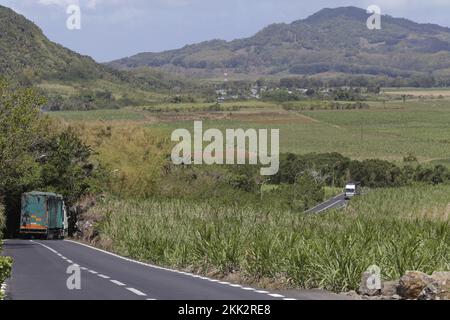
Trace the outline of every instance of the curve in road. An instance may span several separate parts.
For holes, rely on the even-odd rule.
[[[294,300],[281,294],[266,291],[183,272],[160,267],[136,261],[76,242],[68,241],[7,240],[4,244],[4,254],[13,257],[14,263],[12,276],[7,283],[7,292],[9,299],[18,300],[274,300]],[[67,273],[67,267],[77,265],[81,271],[81,290],[69,290],[66,284],[70,274]]]

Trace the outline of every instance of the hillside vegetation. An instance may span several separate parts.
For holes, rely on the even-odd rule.
[[[184,68],[188,74],[206,77],[222,77],[224,70],[228,70],[230,77],[267,76],[306,75],[364,75],[392,77],[443,77],[447,80],[450,75],[450,29],[430,24],[420,24],[404,19],[382,16],[382,30],[369,30],[365,24],[369,16],[365,10],[353,7],[331,9],[324,9],[306,19],[295,21],[290,24],[281,23],[271,25],[249,38],[230,41],[214,40],[186,46],[180,49],[156,53],[144,53],[111,62],[111,66],[122,69],[131,69],[144,66],[161,68],[174,71]]]
[[[0,6],[0,77],[5,78],[12,84],[20,86],[37,86],[49,101],[45,107],[50,110],[86,110],[104,108],[116,108],[129,105],[146,104],[165,99],[172,91],[175,95],[186,91],[190,92],[199,88],[191,82],[159,72],[147,71],[143,75],[139,72],[118,71],[96,62],[88,56],[83,56],[47,39],[40,28],[30,21],[8,8]]]

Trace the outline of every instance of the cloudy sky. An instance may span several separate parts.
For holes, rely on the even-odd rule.
[[[108,61],[146,51],[160,51],[182,47],[187,44],[218,38],[228,40],[250,36],[269,24],[277,22],[290,22],[304,18],[325,7],[329,8],[352,5],[367,9],[369,5],[380,5],[383,14],[407,18],[420,22],[435,23],[450,27],[450,0],[361,0],[357,1],[347,0],[178,0],[0,0],[0,4],[7,6],[24,15],[36,23],[50,39],[78,52],[91,56],[101,62]],[[68,15],[66,11],[69,4],[78,4],[81,9],[81,30],[68,30],[66,26]]]

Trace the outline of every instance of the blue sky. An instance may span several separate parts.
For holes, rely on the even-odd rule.
[[[218,38],[228,40],[250,36],[269,24],[279,22],[291,22],[308,16],[325,7],[329,8],[352,5],[367,9],[369,5],[380,5],[383,14],[407,18],[421,22],[427,22],[450,26],[450,0],[365,0],[355,1],[317,0],[313,1],[307,0],[0,0],[0,4],[7,6],[24,15],[38,25],[50,39],[80,53],[91,56],[98,61],[103,62],[132,55],[141,52],[155,52],[182,47],[187,44]],[[82,17],[82,29],[71,31],[66,28],[67,15],[66,10],[69,4],[77,4],[81,7]]]

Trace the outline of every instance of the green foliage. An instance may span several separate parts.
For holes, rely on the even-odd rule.
[[[310,172],[304,172],[298,176],[293,184],[285,184],[271,191],[264,194],[264,196],[270,199],[275,203],[280,203],[282,207],[286,207],[295,212],[304,212],[325,200],[325,194],[324,185],[322,181],[316,177]],[[266,201],[269,199],[263,199]]]
[[[436,187],[423,185],[405,188],[377,190],[360,199],[356,199],[346,211],[319,215],[305,215],[286,209],[276,209],[264,204],[256,205],[237,203],[222,204],[214,200],[197,202],[181,200],[158,200],[132,201],[108,200],[95,209],[96,213],[104,217],[97,230],[103,243],[111,243],[110,249],[120,254],[160,265],[192,270],[204,274],[217,271],[224,275],[233,273],[235,278],[258,281],[262,278],[279,279],[284,276],[292,286],[306,288],[322,288],[338,292],[356,289],[359,285],[361,273],[374,263],[381,267],[383,278],[390,280],[398,278],[407,270],[417,270],[429,273],[438,270],[450,270],[450,231],[448,220],[449,186],[443,185]]]
[[[74,204],[77,199],[89,189],[89,179],[95,167],[90,163],[91,149],[82,143],[80,139],[69,129],[59,129],[57,123],[51,120],[39,110],[45,101],[32,90],[28,89],[13,90],[3,81],[0,85],[0,196],[6,207],[8,233],[14,233],[18,225],[21,194],[38,189],[44,191],[49,190],[64,194],[68,204]]]
[[[351,160],[337,153],[332,153],[328,154],[309,154],[305,155],[285,154],[281,156],[280,169],[276,176],[271,181],[278,184],[283,183],[294,184],[296,175],[309,171],[315,172],[324,182],[328,186],[343,186],[350,180],[358,181],[364,186],[372,188],[398,187],[417,182],[432,184],[441,184],[450,181],[450,170],[442,165],[428,166],[425,167],[418,165],[414,167],[409,165],[401,167],[389,161],[376,159],[370,159],[361,161]]]
[[[12,259],[7,257],[4,257],[0,256],[0,287],[6,279],[10,276],[11,272],[12,264]],[[3,205],[0,202],[0,252],[1,254],[2,238],[2,231],[5,226],[5,214]],[[3,297],[1,291],[0,293],[0,301]]]
[[[13,261],[12,258],[0,256],[0,287],[6,279],[10,277],[12,268]],[[2,292],[0,292],[0,301],[3,297],[4,299]],[[1,246],[0,244],[0,248],[1,250]]]
[[[39,164],[38,160],[45,154],[45,143],[49,136],[49,123],[47,119],[40,114],[39,106],[43,104],[43,100],[32,91],[28,89],[24,90],[11,91],[3,81],[0,85],[0,148],[1,152],[0,157],[0,194],[19,194],[25,190],[31,188],[37,184],[39,180]]]
[[[41,167],[41,184],[50,188],[55,191],[63,195],[68,205],[73,205],[83,195],[89,190],[89,179],[92,175],[94,170],[94,165],[89,161],[92,154],[91,148],[83,143],[75,132],[70,128],[57,136],[52,137],[46,149],[47,151],[46,158]]]

